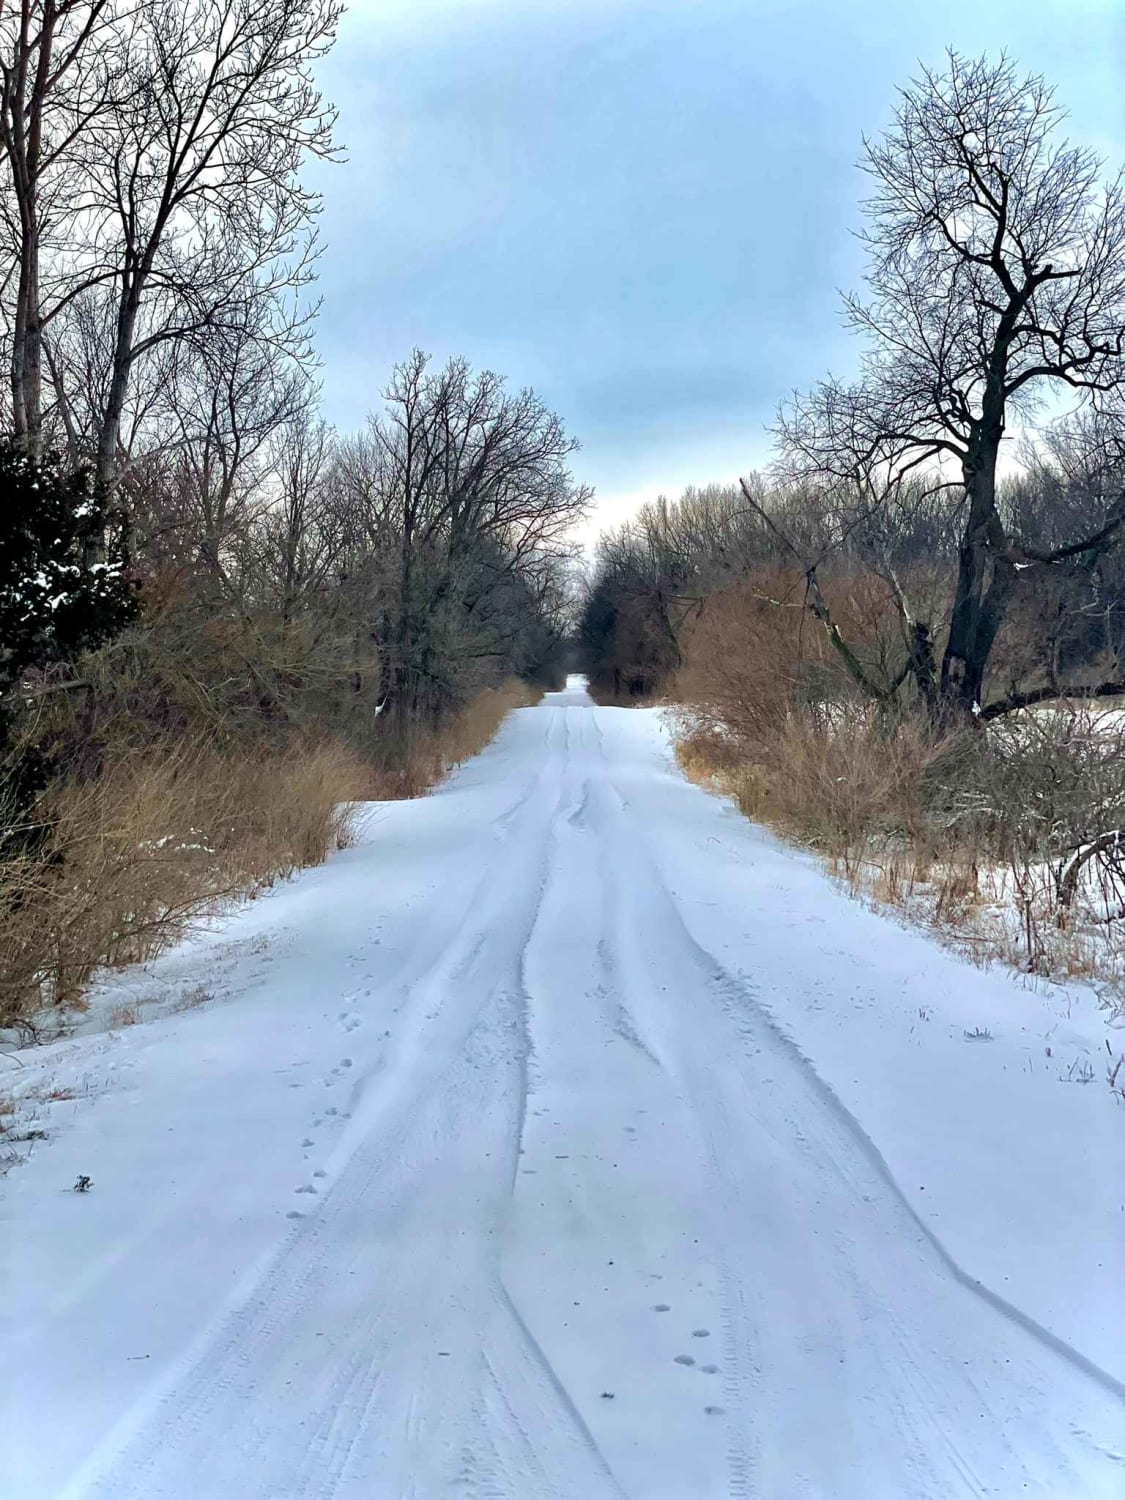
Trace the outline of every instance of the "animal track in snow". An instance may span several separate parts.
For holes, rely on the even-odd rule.
[[[682,1354],[675,1356],[675,1363],[686,1366],[694,1366],[696,1362],[694,1358],[689,1355]]]

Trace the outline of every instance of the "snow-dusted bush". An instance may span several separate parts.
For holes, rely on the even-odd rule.
[[[1125,903],[1122,833],[1125,828],[1125,739],[1116,715],[1103,715],[1089,709],[1054,708],[1018,713],[993,723],[959,765],[957,780],[946,787],[946,806],[958,821],[970,828],[989,857],[1009,868],[1018,882],[1028,880],[1038,870],[1050,879],[1053,896],[1065,908],[1072,907],[1082,882],[1097,878],[1099,890],[1115,912]]]
[[[120,630],[136,613],[136,592],[128,571],[124,532],[111,510],[106,492],[95,484],[91,470],[68,470],[56,453],[34,461],[10,440],[0,441],[0,694],[11,690],[28,669],[67,659],[102,642]]]

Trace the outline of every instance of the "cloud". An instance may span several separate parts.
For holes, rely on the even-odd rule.
[[[673,422],[677,427],[685,423],[707,427],[720,426],[732,419],[750,424],[776,401],[777,393],[770,378],[748,364],[692,365],[684,363],[657,367],[645,365],[627,366],[599,373],[595,378],[575,386],[575,421],[599,430],[634,433]]]
[[[759,459],[778,399],[831,368],[846,375],[857,354],[841,328],[837,288],[858,283],[862,250],[852,236],[866,184],[854,165],[864,131],[878,131],[893,106],[894,90],[954,37],[966,52],[1015,46],[1021,62],[1057,80],[1074,135],[1107,149],[1122,136],[1110,0],[1082,0],[1081,28],[1072,24],[1075,0],[949,0],[944,7],[904,7],[896,0],[847,5],[826,0],[357,0],[343,21],[339,47],[321,70],[326,94],[339,102],[348,165],[311,169],[310,180],[325,193],[320,340],[328,412],[341,426],[354,426],[376,402],[392,364],[417,344],[441,358],[456,353],[538,389],[582,441],[581,476],[617,497],[730,476]]]

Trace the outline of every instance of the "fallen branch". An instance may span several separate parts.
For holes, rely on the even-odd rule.
[[[1068,908],[1072,905],[1081,872],[1090,861],[1100,856],[1111,852],[1120,853],[1125,847],[1125,831],[1118,829],[1105,833],[1095,839],[1081,845],[1073,851],[1069,860],[1061,872],[1058,881],[1058,898],[1060,906]]]
[[[988,722],[1024,708],[1036,706],[1043,703],[1070,698],[1086,700],[1105,698],[1125,697],[1125,681],[1114,680],[1095,685],[1064,685],[1050,686],[1013,694],[982,707],[979,717],[982,722]]]

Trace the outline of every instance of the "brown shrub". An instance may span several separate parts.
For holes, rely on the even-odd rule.
[[[74,1006],[96,968],[147,960],[180,936],[188,924],[226,897],[244,893],[318,860],[347,837],[348,801],[367,793],[367,768],[352,752],[332,743],[293,746],[283,752],[217,752],[209,743],[181,739],[170,745],[126,752],[92,781],[50,787],[35,812],[45,831],[40,847],[0,864],[0,1025],[26,1024],[43,1005]]]
[[[799,569],[762,568],[708,598],[681,631],[682,664],[673,683],[675,698],[691,707],[696,719],[749,742],[783,722],[794,708],[856,700],[859,693],[822,627],[807,609],[805,576]],[[822,578],[821,586],[834,620],[876,684],[891,680],[901,654],[901,627],[887,586],[872,574]]]
[[[494,737],[505,717],[514,709],[530,706],[539,701],[542,693],[517,678],[510,678],[497,686],[481,690],[465,707],[436,730],[418,732],[411,743],[401,766],[381,770],[376,775],[374,796],[387,800],[411,798],[420,795],[438,782],[449,770],[482,750]]]
[[[866,705],[830,716],[794,713],[781,724],[765,750],[769,816],[815,846],[842,859],[872,839],[889,835],[902,836],[916,844],[925,840],[925,778],[944,748],[925,724],[914,720],[886,727]]]
[[[690,706],[697,725],[750,745],[784,719],[798,697],[802,682],[827,660],[821,629],[806,615],[800,578],[796,574],[771,570],[760,572],[713,596],[685,627],[682,639],[683,663],[673,682],[674,697]]]
[[[736,800],[744,812],[848,865],[856,858],[866,856],[873,841],[905,838],[919,850],[927,844],[926,787],[928,773],[939,761],[945,748],[922,723],[911,721],[887,727],[867,705],[841,706],[834,715],[794,709],[772,724],[760,723],[755,739],[725,737],[713,730],[691,731],[679,738],[678,756],[685,771],[699,781],[709,775]]]
[[[918,838],[924,826],[924,781],[944,749],[921,721],[888,722],[868,700],[859,697],[821,628],[805,609],[803,576],[794,570],[765,569],[712,597],[685,633],[684,661],[675,686],[683,704],[678,753],[686,771],[696,777],[715,776],[749,816],[762,819],[835,858],[848,860],[872,839],[891,834]],[[863,643],[873,670],[878,666],[888,607],[885,587],[876,579],[838,580],[831,586],[833,614],[848,637]]]

